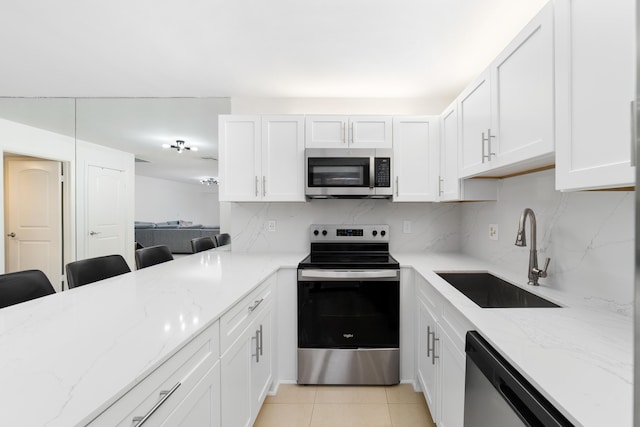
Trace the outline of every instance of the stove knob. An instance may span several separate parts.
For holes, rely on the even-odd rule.
[[[375,237],[378,233],[376,230],[373,230],[372,235]]]
[[[380,232],[381,236],[385,236],[386,234],[386,232],[387,231],[383,230]]]
[[[316,237],[319,233],[319,232],[317,229],[313,231],[313,233]]]
[[[325,230],[323,230],[322,233],[323,236],[326,236],[327,235],[327,231]]]

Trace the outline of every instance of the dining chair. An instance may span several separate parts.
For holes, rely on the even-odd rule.
[[[55,293],[55,290],[47,277],[41,270],[24,270],[26,271],[13,272],[0,275],[0,308],[6,307]]]
[[[214,236],[218,247],[220,246],[229,245],[231,242],[230,235],[227,233],[223,233]]]
[[[149,246],[135,251],[135,258],[137,269],[141,269],[169,261],[174,259],[167,245],[157,245],[155,246]]]
[[[212,238],[207,236],[203,237],[199,237],[191,239],[191,245],[193,253],[195,253],[211,249],[216,247],[216,244]]]
[[[118,254],[104,256],[84,259],[69,263],[66,266],[67,285],[70,289],[92,283],[105,279],[127,273],[132,271],[122,256]]]

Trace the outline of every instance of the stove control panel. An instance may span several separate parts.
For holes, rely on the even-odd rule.
[[[339,225],[315,224],[310,225],[310,237],[312,242],[329,242],[333,241],[340,242],[350,241],[367,242],[389,242],[389,225],[374,224],[366,225],[347,225],[343,224]]]

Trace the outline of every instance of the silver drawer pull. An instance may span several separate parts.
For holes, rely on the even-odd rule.
[[[263,302],[264,298],[259,299],[261,300],[256,300],[253,305],[252,305],[248,307],[248,311],[251,312],[253,311]]]
[[[135,417],[132,419],[133,427],[138,427],[143,425],[155,412],[159,407],[163,405],[166,400],[176,391],[181,384],[182,383],[178,382],[169,390],[165,390],[160,392],[159,394],[161,398],[144,416],[140,417]]]

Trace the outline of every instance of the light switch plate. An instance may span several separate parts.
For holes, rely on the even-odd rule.
[[[406,220],[404,221],[403,222],[403,233],[408,234],[412,232],[412,225],[411,221]]]
[[[268,231],[271,232],[275,232],[276,230],[276,221],[274,220],[269,220],[268,223]]]

